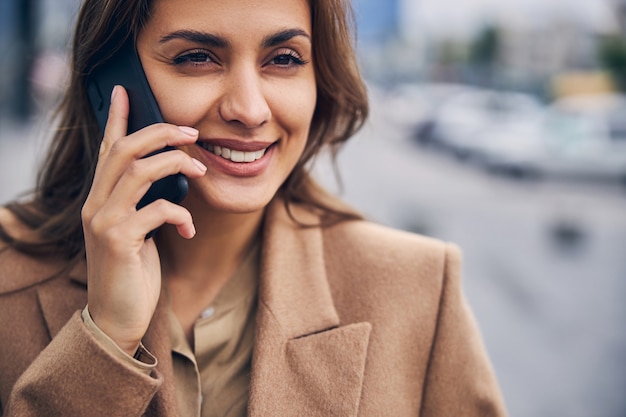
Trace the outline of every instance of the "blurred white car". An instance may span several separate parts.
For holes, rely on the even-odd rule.
[[[479,159],[488,169],[518,176],[533,175],[571,179],[588,180],[617,181],[626,182],[626,96],[612,94],[608,95],[578,96],[559,100],[552,104],[541,118],[516,125],[511,125],[485,133]]]
[[[442,110],[450,100],[457,96],[476,90],[476,88],[465,84],[451,83],[426,83],[421,85],[418,91],[413,88],[413,92],[419,94],[420,104],[416,111],[414,108],[410,109],[411,117],[411,121],[414,126],[414,132],[413,137],[420,145],[437,145],[437,138],[434,137],[435,131],[435,126],[438,125],[440,115]]]
[[[486,131],[498,130],[502,126],[516,123],[521,120],[527,120],[539,117],[542,113],[542,105],[539,100],[530,95],[521,93],[486,89],[472,88],[454,95],[444,102],[434,116],[431,123],[428,142],[449,151],[460,159],[473,159],[481,154]]]

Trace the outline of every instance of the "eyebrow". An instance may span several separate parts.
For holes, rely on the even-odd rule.
[[[204,32],[192,30],[179,30],[166,35],[161,38],[159,42],[162,44],[173,40],[180,39],[209,46],[216,48],[226,48],[230,46],[230,42],[224,38],[220,36]],[[274,47],[290,40],[296,37],[301,36],[311,40],[310,35],[305,31],[299,28],[283,30],[265,37],[261,43],[264,48]]]
[[[295,37],[302,36],[306,38],[310,41],[311,39],[310,35],[305,31],[301,29],[298,28],[294,29],[287,29],[265,37],[262,43],[263,47],[267,48],[279,45],[290,40]]]
[[[173,40],[178,39],[186,40],[192,42],[210,46],[217,48],[225,48],[231,45],[230,43],[222,37],[204,32],[189,30],[179,30],[164,36],[160,39],[160,43],[166,43]]]

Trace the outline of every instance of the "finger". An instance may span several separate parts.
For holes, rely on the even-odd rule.
[[[124,256],[133,253],[143,247],[147,235],[165,224],[170,224],[176,227],[180,236],[186,239],[192,239],[196,232],[191,213],[184,207],[162,199],[153,202],[130,215],[122,216],[117,216],[109,212],[105,213],[101,212],[96,215],[92,221],[89,236],[93,239],[106,242],[105,247],[114,251],[122,251],[117,255]]]
[[[102,177],[103,166],[111,149],[116,141],[126,136],[128,123],[129,102],[127,93],[123,86],[115,85],[111,94],[111,99],[108,116],[103,139],[100,146],[97,164],[92,185],[92,190],[86,202],[87,206],[90,201],[100,201],[107,196],[112,186],[103,188],[98,185],[100,176]],[[108,175],[109,182],[115,182],[119,176]],[[96,191],[101,190],[100,196]]]
[[[112,89],[111,99],[108,117],[104,132],[104,136],[100,148],[100,157],[106,156],[115,141],[127,135],[129,108],[129,102],[128,95],[124,87],[117,85]]]
[[[104,204],[109,198],[118,181],[133,163],[143,156],[168,146],[176,146],[194,143],[198,137],[198,131],[192,128],[174,126],[170,124],[161,123],[149,126],[133,134],[114,141],[108,151],[98,162],[90,196],[90,201],[97,205]]]
[[[169,146],[173,147],[192,144],[197,141],[199,132],[193,128],[185,126],[178,126],[166,123],[157,123],[146,127],[130,135],[121,138],[115,141],[109,151],[109,155],[115,154],[116,157],[128,160],[132,160],[140,158]]]
[[[129,217],[126,223],[126,227],[133,232],[133,238],[143,240],[149,232],[158,228],[165,224],[170,224],[175,226],[180,236],[186,239],[190,239],[195,236],[196,231],[191,214],[187,209],[179,205],[160,199],[148,205],[134,215]]]
[[[192,128],[183,126],[179,126],[163,123],[159,123],[144,128],[128,136],[123,137],[114,141],[111,146],[106,155],[103,155],[99,161],[99,166],[100,170],[107,172],[107,178],[117,178],[126,168],[129,164],[138,159],[164,148],[168,146],[172,147],[191,144],[197,141],[198,135],[198,131]]]
[[[109,201],[122,201],[126,202],[126,207],[123,211],[129,211],[134,210],[137,204],[145,194],[153,183],[160,179],[173,174],[182,173],[188,177],[195,178],[200,177],[206,173],[207,167],[197,160],[191,157],[182,151],[178,150],[173,150],[154,155],[148,158],[140,159],[133,162],[122,176],[111,193]]]

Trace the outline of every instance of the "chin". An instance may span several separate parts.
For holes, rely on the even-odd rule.
[[[257,212],[266,208],[276,194],[276,190],[271,189],[263,189],[263,187],[242,187],[238,190],[231,187],[227,189],[208,189],[204,187],[199,187],[197,183],[190,182],[190,186],[189,193],[184,203],[189,208],[203,206],[211,211],[238,214],[243,214]]]
[[[254,213],[265,209],[271,200],[270,198],[266,201],[257,201],[259,200],[251,201],[243,201],[233,200],[214,202],[211,205],[214,210],[227,213],[238,214],[245,214]]]

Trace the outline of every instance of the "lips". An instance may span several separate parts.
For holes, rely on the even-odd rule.
[[[248,163],[253,162],[263,157],[268,147],[254,151],[248,151],[233,149],[223,146],[215,145],[205,142],[198,142],[199,146],[208,151],[227,160],[238,163]]]
[[[250,177],[262,174],[270,165],[273,158],[274,151],[279,141],[273,142],[247,141],[241,140],[219,139],[205,140],[196,141],[197,146],[202,149],[202,153],[198,157],[207,167],[218,170],[230,176],[241,177]]]

